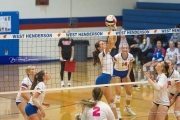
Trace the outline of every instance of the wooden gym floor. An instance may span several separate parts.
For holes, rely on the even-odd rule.
[[[78,89],[58,91],[53,91],[47,92],[44,101],[49,102],[52,106],[49,108],[44,108],[46,115],[47,116],[41,120],[74,120],[74,115],[81,112],[81,107],[76,104],[79,100],[91,98],[91,94],[92,88],[86,88],[82,89]],[[133,88],[133,96],[131,104],[132,110],[138,115],[134,116],[130,116],[123,111],[125,104],[125,93],[124,88],[122,88],[121,101],[121,113],[123,117],[123,120],[147,120],[148,112],[151,106],[153,98],[153,89],[146,85],[141,84],[139,89]],[[88,60],[90,61],[78,63],[76,65],[76,72],[72,74],[72,87],[78,86],[93,85],[95,80],[98,75],[98,71],[97,67],[92,67],[92,61]],[[2,95],[0,93],[0,120],[24,120],[22,116],[16,106],[15,103],[16,94],[12,94]],[[18,76],[13,78],[19,86],[23,78],[26,76],[24,70],[27,65],[6,65],[0,67],[0,71],[1,79],[0,83],[6,83],[11,84],[10,76]],[[35,64],[35,65],[39,72],[42,68],[51,74],[51,79],[46,87],[51,88],[60,88],[60,79],[59,74],[60,66],[59,62],[54,62],[50,63]],[[14,87],[0,86],[1,92],[8,91],[17,91],[20,87]],[[172,114],[173,110],[173,106],[170,110],[169,120],[175,120],[174,114]],[[65,73],[64,79],[67,84],[67,73]],[[136,71],[141,67],[139,66],[135,66],[134,69]],[[107,102],[103,96],[102,101]],[[10,74],[7,74],[8,70]],[[7,87],[9,89],[3,89]],[[112,92],[115,94],[115,91]],[[6,71],[5,75],[4,71]]]

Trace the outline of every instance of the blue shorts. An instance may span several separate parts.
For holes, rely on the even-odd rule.
[[[33,114],[37,114],[38,108],[37,107],[32,105],[29,103],[28,103],[25,108],[25,113],[26,111],[27,116],[29,116]]]
[[[16,102],[17,107],[21,102]]]
[[[95,82],[96,85],[103,84],[110,84],[110,83],[112,76],[108,74],[102,73],[96,80],[96,84]]]
[[[114,69],[113,72],[113,77],[120,77],[121,79],[126,77],[128,73],[128,70],[124,71],[118,71]]]
[[[170,95],[174,96],[173,92],[172,94],[171,92]],[[180,94],[179,92],[177,96],[180,96]]]

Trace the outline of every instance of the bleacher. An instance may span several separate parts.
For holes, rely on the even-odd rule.
[[[159,29],[174,28],[176,24],[180,24],[180,4],[172,3],[163,3],[145,2],[137,2],[136,5],[136,9],[123,9],[123,28],[128,30],[145,29]],[[171,34],[166,34],[168,41],[170,38]]]

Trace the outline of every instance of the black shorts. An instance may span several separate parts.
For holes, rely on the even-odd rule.
[[[158,106],[161,105],[154,102],[153,103]],[[169,108],[171,106],[163,105],[164,106],[168,107]]]

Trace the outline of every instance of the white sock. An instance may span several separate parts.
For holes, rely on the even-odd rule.
[[[125,105],[128,107],[130,107],[130,105]]]

